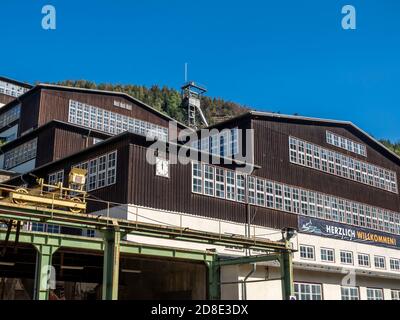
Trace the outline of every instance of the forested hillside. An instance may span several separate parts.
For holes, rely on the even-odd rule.
[[[74,80],[68,80],[55,83],[59,85],[112,91],[124,92],[142,101],[156,109],[164,113],[181,122],[186,122],[186,118],[185,110],[181,106],[181,93],[175,89],[169,88],[165,86],[160,88],[159,86],[154,85],[149,88],[144,86],[132,85],[108,84],[109,83],[98,84],[84,80],[72,81]],[[210,124],[235,116],[242,113],[246,112],[249,108],[236,103],[217,98],[211,98],[206,96],[202,98],[202,109],[205,116]]]
[[[149,88],[144,86],[134,85],[130,85],[110,84],[106,83],[100,84],[84,80],[68,80],[55,83],[60,85],[102,90],[124,92],[142,101],[160,111],[181,122],[186,123],[186,116],[184,108],[181,108],[181,94],[176,89],[154,85]],[[224,100],[220,98],[211,98],[206,96],[202,98],[202,109],[207,120],[211,124],[218,122],[245,112],[251,108],[236,103]],[[380,140],[384,145],[400,156],[400,141],[396,142],[392,142],[388,140]]]
[[[383,139],[379,141],[386,146],[388,148],[394,152],[398,155],[400,156],[400,141],[394,142],[390,142],[392,141],[385,139]]]

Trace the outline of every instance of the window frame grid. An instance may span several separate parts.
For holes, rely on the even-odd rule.
[[[244,175],[247,179],[247,187],[245,191],[245,197],[248,197],[249,204],[279,211],[303,215],[305,205],[307,205],[307,212],[310,216],[329,221],[335,221],[344,224],[358,227],[363,226],[369,229],[399,235],[400,233],[400,213],[396,213],[382,208],[374,207],[347,199],[329,195],[315,191],[289,185],[277,182],[256,176]],[[264,188],[265,194],[263,206],[257,204],[256,197],[256,179],[264,180]],[[237,196],[236,183],[235,188],[235,198],[228,198],[226,186],[225,187],[225,197],[217,197],[225,200],[239,202]],[[199,161],[192,161],[192,192],[205,195],[204,190],[194,191],[193,180],[193,163],[203,163]],[[286,190],[290,190],[290,207],[292,211],[287,211],[288,205],[284,203],[289,200]],[[222,167],[214,166],[216,168],[222,168],[225,172],[236,172]],[[280,186],[280,195],[277,194],[276,185]],[[302,194],[307,197],[307,201],[301,198]],[[277,203],[277,199],[282,202],[282,204]],[[254,180],[254,186],[251,184]]]
[[[289,162],[298,165],[330,174],[349,180],[358,182],[365,185],[387,191],[393,193],[398,194],[397,173],[393,171],[352,157],[323,147],[318,145],[298,138],[293,136],[289,136],[288,149],[289,147]],[[314,154],[317,152],[321,158],[321,166],[315,166]],[[312,161],[306,158],[307,154],[308,146],[311,146],[312,153],[311,157]],[[368,178],[369,170],[374,177],[374,179]]]

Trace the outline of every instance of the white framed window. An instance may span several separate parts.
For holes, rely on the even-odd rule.
[[[390,258],[390,269],[394,271],[400,271],[400,259],[392,258]]]
[[[400,300],[400,290],[396,289],[392,289],[391,292],[391,300]]]
[[[37,138],[33,139],[20,145],[11,150],[4,153],[4,169],[8,170],[12,168],[30,160],[36,158],[37,148]]]
[[[275,209],[279,210],[283,210],[283,193],[282,188],[283,188],[282,184],[274,183],[275,207]]]
[[[30,229],[31,231],[40,232],[56,233],[60,233],[61,228],[59,227],[61,226],[53,225],[46,224],[44,223],[32,222],[30,225]]]
[[[367,288],[367,300],[383,300],[383,289],[375,288]]]
[[[100,188],[105,186],[107,182],[106,180],[107,170],[107,155],[102,155],[104,156],[100,156],[98,162],[98,169],[97,167],[98,174],[98,178],[97,187]]]
[[[192,162],[192,192],[197,193],[202,193],[202,167],[200,163],[196,162]]]
[[[231,200],[235,200],[235,172],[230,170],[227,170],[226,173],[226,191],[227,199]]]
[[[308,194],[306,190],[301,189],[300,191],[301,207],[301,214],[305,215],[309,215],[308,206]]]
[[[370,256],[368,254],[358,253],[358,265],[361,266],[366,267],[370,267]]]
[[[249,176],[248,177],[248,200],[249,204],[255,204],[255,177]]]
[[[210,153],[213,155],[219,155],[219,136],[216,134],[209,136],[210,141],[209,143]]]
[[[360,143],[358,143],[352,140],[331,132],[330,131],[326,131],[326,141],[327,143],[335,146],[366,157],[367,155],[366,150],[366,146]]]
[[[46,227],[44,223],[42,223],[32,222],[31,225],[31,231],[40,232],[45,232]]]
[[[322,288],[320,284],[304,283],[295,282],[294,285],[294,293],[296,297],[297,300],[322,300]]]
[[[116,183],[116,177],[117,155],[117,150],[109,153],[72,166],[75,167],[87,170],[87,176],[85,190],[91,191],[107,186],[109,186]]]
[[[228,136],[225,131],[219,135],[219,145],[220,151],[219,153],[221,157],[225,157],[228,155],[229,145]]]
[[[265,183],[266,193],[266,206],[269,208],[274,208],[275,204],[274,203],[274,183],[270,181],[266,181]]]
[[[340,251],[340,262],[343,264],[353,264],[353,253],[350,251]]]
[[[60,170],[60,171],[55,172],[48,175],[48,184],[53,185],[55,185],[60,182],[63,183],[64,179],[64,170]]]
[[[20,118],[21,105],[18,105],[1,114],[0,115],[0,129],[1,129],[7,126],[11,123]]]
[[[168,141],[168,128],[163,127],[144,121],[121,115],[122,114],[104,110],[100,108],[73,100],[69,100],[69,111],[68,122],[84,126],[93,129],[113,134],[118,134],[124,131],[130,131],[134,133],[153,138],[157,138],[163,141]]]
[[[264,184],[264,180],[259,178],[256,178],[256,201],[257,205],[261,206],[265,206],[265,195],[264,190],[265,186]]]
[[[215,189],[215,193],[216,197],[221,198],[225,198],[225,170],[222,168],[215,167],[215,184],[216,182]]]
[[[239,202],[245,202],[245,183],[246,179],[245,175],[241,174],[237,174],[236,177],[236,182],[237,200]]]
[[[207,195],[214,196],[214,167],[213,167],[209,165],[204,165],[204,194]]]
[[[293,213],[300,214],[300,206],[299,189],[295,188],[292,188],[292,199],[293,209]]]
[[[359,300],[359,289],[356,287],[341,286],[341,299],[344,300]]]
[[[252,176],[247,176],[221,167],[213,166],[215,174],[214,176],[209,175],[207,185],[215,188],[215,194],[211,194],[211,188],[205,193],[204,186],[204,171],[202,176],[196,176],[204,170],[196,164],[192,168],[192,191],[198,193],[239,202],[246,202],[246,185],[245,180],[248,179],[247,192],[248,200],[249,204],[265,207],[296,214],[300,214],[348,224],[383,231],[394,234],[400,234],[400,213],[397,213],[344,199],[310,190],[299,188],[258,177]],[[209,165],[212,172],[211,165]]]
[[[18,97],[28,91],[29,89],[18,85],[0,80],[0,93],[10,96],[14,97]]]
[[[297,139],[293,138],[294,137],[289,137],[289,148],[290,162],[295,163],[299,162],[298,161],[297,156],[298,153],[297,148]]]
[[[98,159],[97,158],[90,160],[88,163],[88,191],[91,191],[96,189],[97,187],[97,167]]]
[[[284,210],[288,212],[292,212],[292,205],[291,192],[291,188],[288,186],[284,186]]]
[[[313,246],[305,245],[300,245],[300,258],[303,259],[310,260],[314,260],[315,258],[315,250]]]
[[[238,154],[239,150],[239,130],[238,128],[234,128],[232,129],[231,130],[231,135],[230,139],[231,149],[231,155],[235,155]]]
[[[328,262],[334,262],[335,260],[335,258],[334,249],[326,248],[322,248],[320,249],[321,255],[321,261]]]
[[[60,230],[60,226],[56,225],[53,225],[47,224],[46,228],[46,232],[50,233],[54,233],[59,234],[61,229]]]
[[[86,236],[89,237],[94,238],[95,236],[95,230],[91,229],[87,229],[86,232]]]
[[[111,185],[116,183],[116,178],[117,158],[117,151],[113,151],[107,155],[107,185]]]
[[[374,262],[375,268],[380,269],[386,269],[386,260],[384,256],[374,256]]]
[[[289,137],[289,159],[291,163],[298,164],[310,168],[328,173],[365,184],[391,192],[398,193],[396,172],[392,171],[353,158],[344,154],[332,150],[328,150],[309,142],[290,136]],[[339,147],[343,147],[350,151],[352,149],[359,150],[358,154],[366,153],[366,149],[354,142],[351,143],[347,140],[333,134],[327,134],[327,139],[333,142],[331,144]]]

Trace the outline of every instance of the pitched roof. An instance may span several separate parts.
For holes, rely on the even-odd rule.
[[[374,144],[393,157],[400,163],[400,156],[393,152],[380,142],[362,129],[350,121],[327,119],[301,116],[280,114],[278,113],[267,112],[257,111],[249,111],[219,123],[217,123],[207,128],[217,127],[215,126],[221,127],[220,126],[239,119],[248,117],[255,118],[280,119],[287,120],[299,121],[309,123],[318,123],[327,124],[338,125],[351,128],[358,132]]]
[[[129,100],[134,103],[135,103],[148,110],[155,113],[161,117],[169,121],[174,121],[183,128],[193,130],[184,124],[176,120],[164,113],[158,110],[138,99],[133,97],[128,94],[123,92],[111,91],[95,89],[91,89],[72,87],[56,85],[43,83],[39,83],[34,86],[28,91],[18,97],[18,101],[28,96],[33,92],[40,89],[60,90],[87,93],[91,93],[107,95],[118,96]],[[3,106],[3,109],[10,104],[16,103],[16,99]]]
[[[33,87],[31,84],[12,79],[13,78],[5,77],[0,75],[0,81],[8,82],[13,84],[17,85],[30,89]]]
[[[185,124],[179,122],[166,114],[161,112],[153,107],[136,98],[135,98],[128,94],[123,92],[94,89],[81,88],[49,84],[44,83],[40,83],[35,86],[37,87],[51,89],[56,89],[60,90],[80,92],[89,93],[94,93],[107,95],[120,96],[140,105],[145,108],[156,113],[160,116],[170,121],[176,122],[182,126],[189,129]]]

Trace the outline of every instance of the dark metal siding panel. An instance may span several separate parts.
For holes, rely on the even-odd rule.
[[[0,93],[0,103],[3,104],[7,104],[15,99],[15,97],[9,96],[2,93]]]
[[[87,138],[87,137],[79,133],[69,130],[58,128],[55,129],[54,151],[54,155],[53,160],[57,160],[80,151],[92,145],[93,143],[93,138],[91,137]]]
[[[41,109],[39,117],[39,125],[42,125],[54,119],[68,122],[68,108],[70,99],[98,107],[110,111],[118,113],[156,124],[161,126],[168,127],[169,121],[160,117],[156,112],[148,110],[139,105],[118,96],[113,96],[96,93],[87,93],[67,91],[44,89],[42,89],[42,100]],[[114,100],[122,101],[132,105],[132,110],[129,110],[114,106]]]
[[[289,154],[288,137],[291,135],[319,145],[379,166],[395,171],[399,180],[400,171],[399,166],[376,150],[368,141],[360,139],[357,135],[345,128],[338,126],[329,125],[292,123],[282,120],[271,121],[267,120],[253,120],[253,126],[255,130],[255,162],[263,168],[256,171],[256,175],[277,181],[333,195],[392,210],[398,212],[400,204],[398,195],[390,192],[309,168],[289,163]],[[327,144],[325,138],[326,129],[367,145],[367,158]]]
[[[246,204],[195,194],[191,192],[191,164],[185,165],[182,164],[170,165],[170,178],[157,177],[155,174],[155,166],[149,164],[146,160],[146,149],[140,146],[135,145],[131,145],[130,160],[132,164],[132,170],[128,177],[131,182],[129,197],[129,203],[143,206],[161,209],[179,212],[185,212],[190,214],[242,223],[246,223]],[[260,207],[258,208],[252,207],[252,215],[253,223],[264,226],[277,228],[297,226],[297,216]]]
[[[35,166],[38,167],[53,161],[54,159],[54,151],[55,133],[55,129],[56,128],[50,127],[45,130],[41,131],[37,136],[38,137],[37,146],[37,154]]]
[[[108,144],[102,147],[97,148],[97,149],[79,153],[79,154],[68,159],[57,163],[51,163],[44,167],[35,170],[35,175],[46,178],[48,174],[61,170],[64,170],[64,181],[67,181],[69,172],[72,166],[89,160],[104,154],[117,150],[117,160],[116,183],[112,185],[99,189],[90,192],[92,199],[101,199],[105,201],[110,201],[120,203],[127,203],[127,189],[126,187],[128,183],[128,167],[129,163],[128,159],[129,153],[129,145],[127,140],[121,140],[113,144]],[[98,208],[100,206],[93,206],[91,203],[90,209]],[[104,204],[100,207],[106,207]]]
[[[21,106],[21,111],[19,127],[18,134],[19,136],[26,131],[30,129],[38,127],[38,119],[40,103],[40,91],[35,91],[29,95],[22,101]]]

